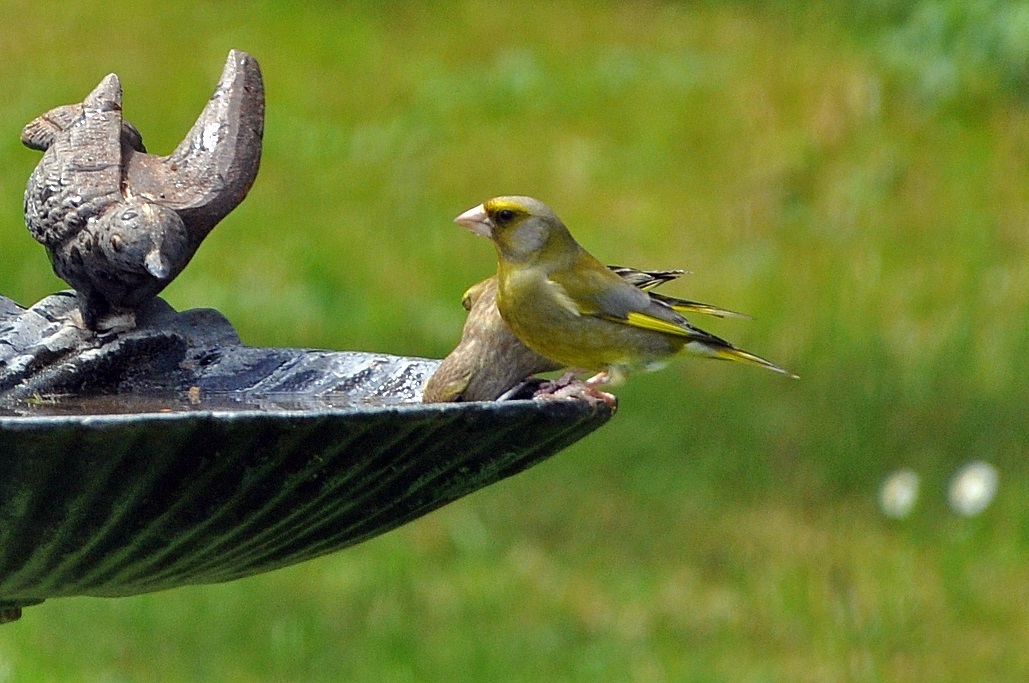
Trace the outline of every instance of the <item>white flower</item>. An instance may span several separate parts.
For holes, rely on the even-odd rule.
[[[915,472],[909,469],[904,469],[894,472],[886,477],[880,490],[879,501],[882,511],[886,516],[896,519],[904,518],[910,513],[917,501],[919,490],[919,477]]]
[[[964,516],[973,516],[983,511],[993,500],[998,484],[998,473],[995,467],[988,463],[981,461],[974,461],[959,469],[952,478],[949,489],[949,503],[954,511]]]

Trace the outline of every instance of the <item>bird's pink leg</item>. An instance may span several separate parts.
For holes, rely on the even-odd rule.
[[[606,372],[602,372],[585,381],[577,380],[575,372],[568,372],[552,382],[547,383],[541,386],[533,397],[542,400],[579,399],[589,402],[601,401],[613,409],[617,409],[617,398],[612,394],[602,391],[598,387],[610,381],[610,375]]]

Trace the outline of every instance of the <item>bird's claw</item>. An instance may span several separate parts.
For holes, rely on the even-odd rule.
[[[113,336],[136,329],[137,323],[135,311],[120,311],[122,312],[111,313],[101,318],[97,321],[96,330],[97,335],[102,337],[107,336]]]
[[[543,383],[532,397],[537,400],[584,400],[592,404],[602,402],[614,411],[617,407],[617,399],[613,394],[599,390],[598,385],[606,383],[606,380],[595,381],[596,377],[585,381],[577,379],[574,372],[568,372],[555,380]],[[608,373],[599,373],[606,377]]]

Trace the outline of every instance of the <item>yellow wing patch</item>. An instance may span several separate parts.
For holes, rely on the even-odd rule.
[[[644,329],[680,336],[687,337],[691,336],[690,331],[673,323],[641,313],[630,311],[627,315],[626,322],[630,325]]]

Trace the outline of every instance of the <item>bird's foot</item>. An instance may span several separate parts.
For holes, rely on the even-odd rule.
[[[613,410],[617,408],[617,398],[612,394],[601,390],[597,387],[607,381],[593,381],[597,378],[591,378],[585,381],[577,379],[574,372],[568,372],[555,380],[543,383],[532,397],[537,400],[584,400],[590,403],[602,402]],[[606,376],[606,372],[601,374]]]
[[[118,311],[120,312],[111,313],[98,319],[95,326],[95,331],[100,337],[113,336],[133,330],[137,327],[136,315],[134,311]]]
[[[114,337],[137,328],[136,314],[132,311],[121,311],[107,314],[100,317],[86,316],[76,307],[69,312],[65,318],[65,324],[89,337],[93,337],[102,344]]]
[[[557,379],[549,380],[533,377],[528,377],[506,391],[494,400],[499,401],[516,400],[533,398],[542,392],[551,393],[560,388],[568,385],[575,381],[575,373],[567,372]]]
[[[560,377],[553,380],[544,381],[538,388],[537,392],[546,392],[551,393],[567,386],[577,381],[575,371],[564,372]]]

